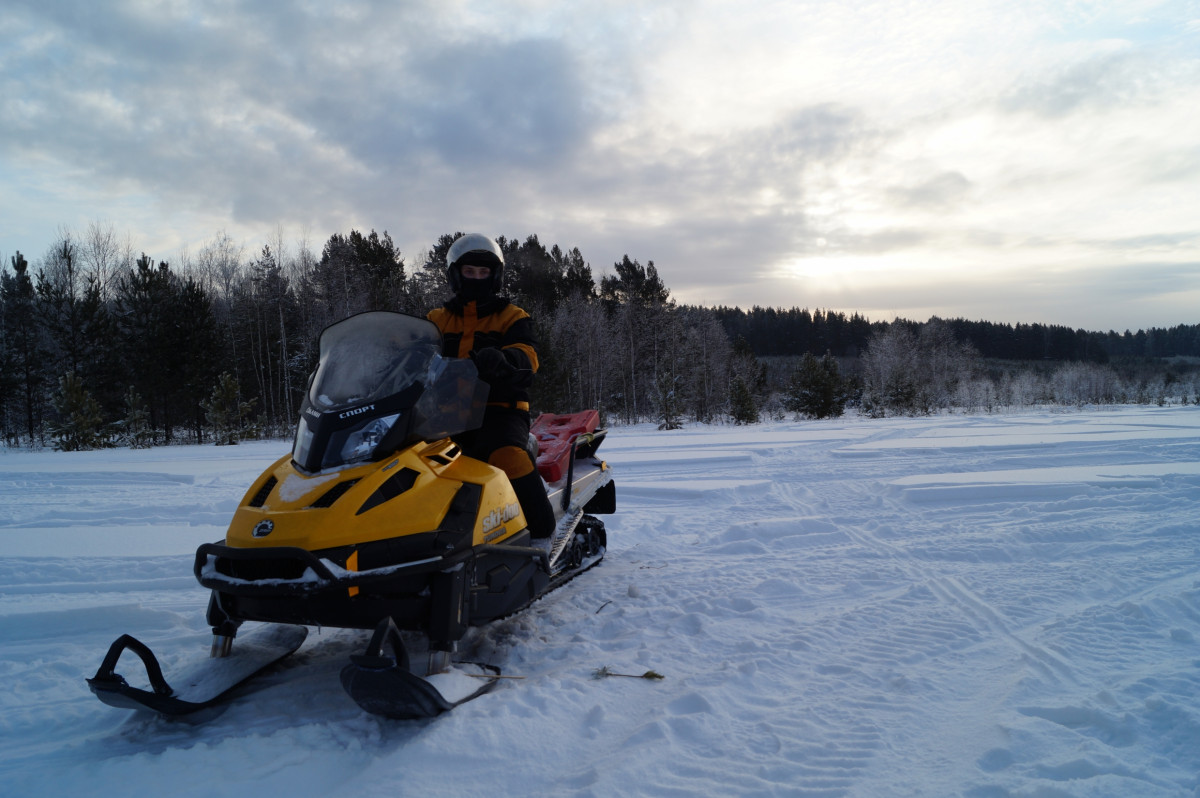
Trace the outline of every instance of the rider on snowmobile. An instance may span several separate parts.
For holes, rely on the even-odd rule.
[[[537,347],[529,314],[500,295],[505,263],[501,249],[491,238],[473,233],[460,236],[448,249],[446,273],[454,296],[426,315],[443,334],[443,357],[472,358],[480,376],[490,387],[483,423],[479,428],[453,437],[468,456],[483,460],[507,473],[534,538],[547,538],[553,533],[555,519],[545,488],[527,448],[531,421],[528,389],[539,366]]]

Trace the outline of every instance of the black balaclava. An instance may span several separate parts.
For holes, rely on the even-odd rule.
[[[483,302],[494,297],[495,293],[492,286],[492,278],[490,274],[486,278],[470,279],[460,275],[460,288],[458,294],[464,302],[474,301]]]
[[[457,292],[460,299],[465,302],[474,301],[481,303],[493,298],[497,292],[496,280],[497,270],[502,268],[502,264],[494,254],[489,252],[471,251],[459,258],[453,266],[457,271],[459,287]],[[487,277],[476,279],[467,279],[462,272],[462,267],[469,266],[486,267],[489,271]]]

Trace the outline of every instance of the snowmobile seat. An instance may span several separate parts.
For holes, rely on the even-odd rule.
[[[586,410],[571,414],[558,414],[542,413],[531,426],[531,432],[537,439],[539,452],[536,461],[538,470],[544,480],[549,483],[559,482],[567,471],[572,442],[577,436],[595,431],[599,422],[599,413],[595,410]]]

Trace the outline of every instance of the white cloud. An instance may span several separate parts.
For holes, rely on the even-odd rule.
[[[251,242],[283,226],[321,239],[352,228],[388,230],[411,258],[444,232],[467,227],[580,247],[599,273],[623,255],[655,261],[674,295],[696,301],[815,306],[910,315],[930,306],[1003,321],[1033,311],[1077,313],[1070,298],[1086,290],[1099,328],[1130,294],[1126,277],[1200,261],[1195,181],[1200,165],[1191,119],[1200,97],[1194,14],[1185,2],[816,2],[767,3],[525,0],[509,2],[311,2],[291,5],[103,2],[53,3],[12,0],[0,25],[7,47],[0,55],[0,174],[11,189],[1,200],[0,252],[43,248],[60,225],[110,218],[150,248],[200,244],[220,229]],[[1195,321],[1156,293],[1131,305],[1147,315],[1132,327]],[[1030,281],[1045,268],[1062,268],[1060,280]]]

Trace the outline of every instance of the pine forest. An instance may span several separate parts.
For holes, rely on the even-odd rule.
[[[1045,404],[1068,406],[1131,402],[1169,404],[1200,403],[1200,324],[1116,333],[1076,330],[1059,326],[945,319],[878,321],[830,310],[688,306],[673,300],[654,263],[624,257],[597,275],[578,248],[547,247],[533,234],[523,239],[498,238],[506,259],[505,293],[531,314],[537,328],[542,366],[534,387],[534,413],[597,408],[606,423],[654,422],[666,430],[694,422],[751,424],[762,418],[838,416],[850,408],[869,416],[957,412],[998,412]],[[317,355],[317,337],[327,325],[363,310],[393,310],[421,316],[448,297],[444,255],[457,234],[447,234],[409,262],[385,232],[334,234],[317,249],[279,236],[256,252],[248,252],[224,233],[169,262],[148,257],[109,226],[93,222],[84,233],[65,232],[32,262],[19,252],[0,264],[0,423],[5,445],[79,450],[115,445],[137,447],[181,443],[231,444],[252,437],[288,438]]]

